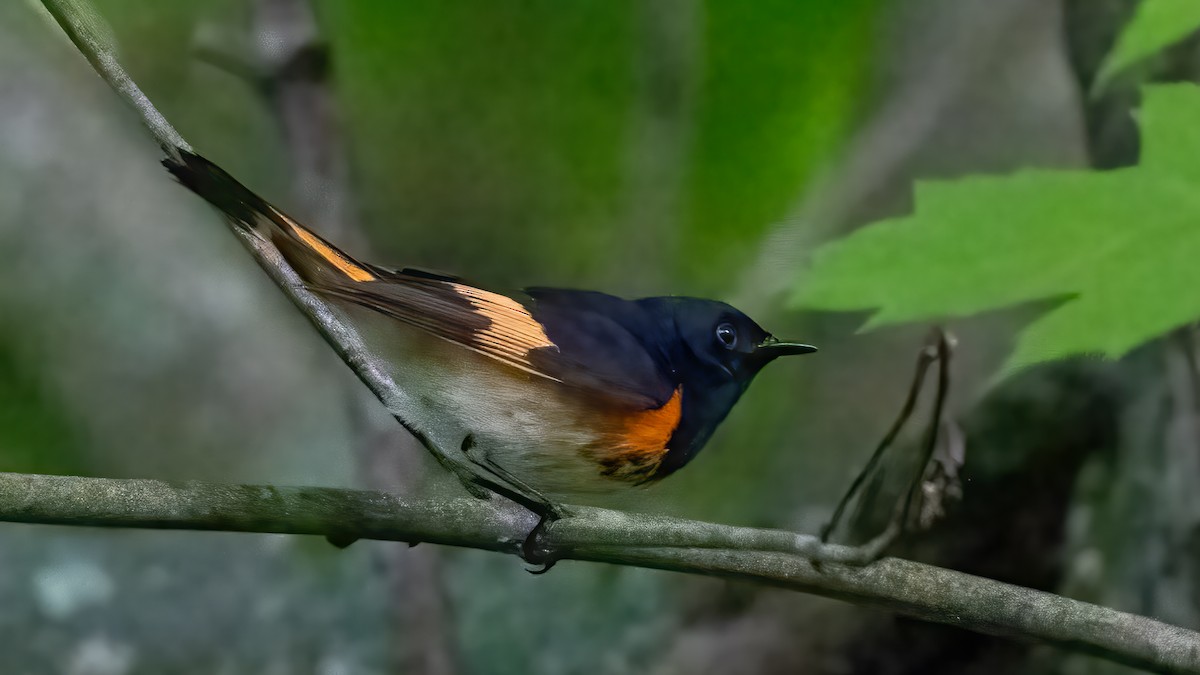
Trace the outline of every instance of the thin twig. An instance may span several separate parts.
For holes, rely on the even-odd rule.
[[[912,506],[917,500],[939,440],[939,432],[943,425],[945,403],[949,393],[949,364],[952,348],[951,340],[943,330],[939,328],[934,332],[932,345],[927,346],[923,354],[931,353],[931,360],[938,363],[937,384],[933,409],[926,432],[922,455],[916,466],[915,474],[903,496],[895,505],[889,522],[883,531],[867,542],[852,549],[852,555],[837,560],[847,564],[864,565],[879,559],[909,528]]]
[[[869,476],[873,474],[886,451],[893,445],[910,418],[916,406],[929,366],[938,359],[939,353],[936,345],[923,345],[918,355],[914,372],[905,400],[895,420],[887,432],[877,445],[867,463],[857,475],[838,503],[830,520],[821,530],[821,541],[827,541],[839,524],[847,507]]]
[[[916,502],[925,476],[938,444],[939,435],[943,422],[946,401],[950,390],[950,374],[949,365],[952,348],[951,338],[940,328],[936,328],[934,336],[936,359],[938,363],[934,405],[926,432],[923,451],[914,476],[897,518],[902,532],[908,527],[912,506]]]

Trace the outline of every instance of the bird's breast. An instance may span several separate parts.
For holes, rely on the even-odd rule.
[[[669,444],[680,422],[682,415],[682,387],[676,389],[670,399],[658,408],[646,410],[617,410],[596,416],[594,427],[596,441],[582,451],[601,468],[602,476],[641,483],[653,479],[668,450]]]
[[[634,409],[592,399],[562,384],[532,380],[519,383],[510,390],[511,396],[492,398],[484,405],[477,402],[474,412],[463,416],[469,426],[478,430],[476,438],[500,463],[539,490],[558,493],[592,493],[609,491],[625,485],[645,483],[654,479],[682,415],[682,392],[678,390],[664,405],[654,409]],[[492,424],[499,418],[508,423]]]

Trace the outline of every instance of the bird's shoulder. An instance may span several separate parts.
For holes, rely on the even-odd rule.
[[[555,349],[538,350],[530,355],[534,362],[563,381],[596,393],[623,399],[637,409],[656,409],[668,403],[676,393],[677,385],[666,345],[671,336],[659,317],[649,313],[636,302],[597,291],[535,287],[525,289],[521,294],[527,298],[532,316],[542,327]]]

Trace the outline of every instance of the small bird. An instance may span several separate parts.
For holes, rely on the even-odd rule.
[[[508,496],[539,514],[544,522],[561,514],[560,497],[655,482],[677,471],[696,456],[760,370],[779,356],[816,352],[814,346],[779,341],[740,311],[720,301],[682,297],[653,297],[629,300],[594,291],[536,288],[505,294],[454,277],[411,268],[395,270],[360,262],[280,211],[203,157],[182,149],[162,162],[178,181],[218,208],[232,223],[270,241],[311,291],[347,313],[387,363],[404,398],[392,405],[392,412],[470,487],[481,486]]]

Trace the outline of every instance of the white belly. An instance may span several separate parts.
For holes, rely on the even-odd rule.
[[[470,435],[476,449],[535,489],[557,495],[604,491],[619,486],[618,481],[602,476],[600,467],[580,451],[599,440],[586,419],[585,403],[562,384],[506,366],[470,350],[390,322],[387,336],[380,334],[370,342],[373,346],[384,340],[394,379],[405,396],[388,407],[421,433],[452,461],[470,463],[462,449],[463,441]]]

